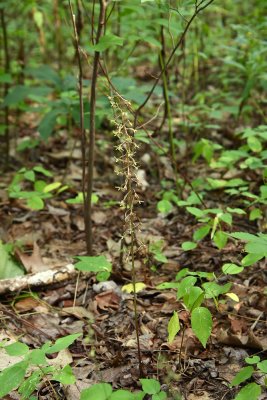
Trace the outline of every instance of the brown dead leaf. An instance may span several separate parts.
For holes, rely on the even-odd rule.
[[[36,308],[40,303],[38,300],[32,297],[29,297],[18,300],[15,304],[15,309],[20,312],[23,312],[32,310]]]
[[[41,256],[40,249],[36,241],[33,244],[33,250],[31,255],[30,256],[24,253],[19,249],[16,249],[15,253],[17,257],[20,261],[28,273],[35,273],[47,270],[48,266],[44,264],[44,263]]]
[[[95,300],[94,301],[99,309],[105,311],[111,308],[111,309],[116,310],[119,308],[120,298],[116,293],[110,290],[99,294],[95,296]]]
[[[65,307],[62,309],[62,313],[63,315],[66,313],[70,315],[72,315],[79,319],[83,319],[85,318],[91,320],[95,319],[94,318],[93,314],[88,310],[83,307],[79,306],[75,306],[71,307]]]
[[[249,331],[248,335],[236,335],[229,332],[223,329],[220,329],[217,334],[217,339],[219,343],[221,343],[232,346],[245,347],[260,350],[266,350],[267,348],[267,340],[263,341],[262,338],[260,339],[257,338],[252,331]]]
[[[245,332],[247,332],[248,327],[246,321],[243,319],[237,319],[230,316],[229,317],[231,324],[231,329],[234,334],[241,334]]]

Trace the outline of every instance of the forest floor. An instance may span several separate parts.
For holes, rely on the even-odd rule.
[[[159,214],[156,207],[161,189],[157,181],[166,178],[166,160],[159,158],[158,164],[149,166],[140,164],[142,169],[146,170],[146,184],[141,187],[139,195],[142,202],[137,208],[139,223],[137,237],[144,245],[136,254],[137,282],[144,282],[147,287],[138,293],[137,302],[139,319],[143,369],[145,377],[157,377],[168,394],[168,399],[200,399],[229,400],[235,398],[236,388],[230,388],[229,383],[244,364],[245,357],[256,354],[267,355],[266,292],[267,278],[264,260],[233,277],[220,274],[222,263],[240,261],[242,248],[230,239],[224,250],[217,250],[208,238],[200,242],[195,250],[184,252],[181,248],[181,243],[191,240],[193,233],[199,226],[195,218],[180,208],[175,208],[165,217]],[[18,338],[33,348],[39,348],[44,342],[82,331],[83,337],[61,354],[61,363],[71,363],[77,379],[76,384],[63,389],[55,385],[59,398],[71,400],[79,399],[80,391],[94,383],[102,381],[112,383],[114,388],[138,389],[139,370],[134,323],[133,295],[122,291],[122,286],[131,282],[131,269],[129,260],[120,265],[120,242],[123,232],[123,211],[120,207],[121,193],[115,188],[121,184],[114,172],[109,149],[104,152],[97,151],[94,190],[99,199],[93,208],[94,254],[105,254],[112,262],[113,270],[109,283],[97,284],[95,277],[89,274],[71,276],[63,282],[24,288],[15,292],[5,290],[1,299],[1,338]],[[54,180],[69,183],[79,191],[81,187],[80,145],[65,141],[64,134],[42,146],[39,155],[30,151],[12,162],[13,171],[2,175],[0,212],[1,228],[1,239],[5,242],[23,242],[25,246],[16,253],[25,268],[31,273],[53,268],[59,269],[74,262],[73,257],[85,254],[83,211],[81,205],[66,204],[65,198],[75,196],[75,189],[72,194],[64,192],[48,201],[46,208],[38,212],[29,210],[21,200],[9,199],[4,189],[10,182],[14,173],[26,163],[34,165],[39,164],[53,172]],[[175,290],[160,290],[155,287],[160,283],[173,281],[178,271],[186,267],[193,271],[215,272],[221,284],[232,281],[231,291],[237,294],[239,301],[235,302],[230,299],[215,306],[212,300],[208,304],[213,316],[213,331],[205,350],[197,339],[190,326],[188,313],[177,299]],[[178,312],[183,328],[183,336],[180,332],[172,343],[168,343],[167,327],[174,310]],[[163,241],[163,253],[169,261],[161,263],[150,260],[145,247],[159,240]],[[189,180],[196,176],[207,175],[209,166],[198,160],[198,164],[177,165],[185,171]],[[225,204],[236,207],[222,190],[210,192],[207,202],[209,207],[218,207]],[[233,231],[258,232],[257,222],[249,222],[240,215],[234,222]],[[54,399],[45,382],[38,390],[38,399]],[[19,399],[17,392],[12,392],[6,399]],[[267,399],[267,394],[262,394],[261,399]]]

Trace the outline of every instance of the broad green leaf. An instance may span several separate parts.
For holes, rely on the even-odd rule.
[[[25,86],[21,85],[19,85],[13,87],[5,98],[3,104],[5,106],[10,106],[17,105],[24,100],[27,96],[29,92],[29,88]]]
[[[33,170],[29,170],[24,173],[24,178],[32,182],[36,181],[35,180],[35,174]]]
[[[184,242],[183,242],[181,246],[184,251],[189,251],[195,249],[197,247],[197,243],[192,242],[188,241]]]
[[[161,290],[162,289],[178,289],[179,285],[180,287],[180,282],[164,282],[156,286],[156,288]]]
[[[175,311],[174,310],[173,315],[169,321],[168,326],[168,342],[171,343],[174,339],[176,335],[180,330],[180,325],[178,313]]]
[[[251,151],[256,152],[261,152],[262,148],[262,145],[259,139],[258,140],[255,136],[251,136],[247,138],[247,143]]]
[[[267,374],[267,360],[263,360],[265,361],[262,361],[257,364],[257,368],[264,373]]]
[[[22,361],[4,369],[0,374],[0,398],[3,398],[2,399],[13,390],[17,388],[21,383],[25,376],[28,365],[26,362]]]
[[[261,242],[260,241],[250,242],[245,245],[245,251],[249,253],[258,254],[267,254],[267,240],[265,240]]]
[[[220,231],[216,231],[214,235],[213,240],[215,244],[218,248],[219,249],[223,249],[226,245],[228,240],[228,236],[225,232],[218,230]]]
[[[140,380],[142,387],[143,391],[147,394],[148,394],[152,395],[157,393],[160,392],[160,384],[157,380],[153,379],[152,379],[146,378],[148,379],[140,379]]]
[[[212,328],[212,317],[210,312],[207,308],[203,307],[199,307],[194,309],[191,315],[191,321],[192,329],[196,336],[200,341],[202,343],[203,347],[206,347],[207,342],[211,334]]]
[[[76,333],[78,334],[74,334],[63,337],[56,340],[55,344],[50,347],[46,352],[46,354],[52,354],[60,351],[69,347],[77,338],[81,336],[81,333]]]
[[[36,365],[45,365],[47,362],[45,354],[45,350],[43,349],[35,349],[31,351],[27,358],[31,364]]]
[[[249,357],[246,357],[245,360],[247,364],[256,364],[260,361],[260,357],[258,356],[253,356]]]
[[[25,344],[20,342],[16,342],[6,346],[5,347],[5,351],[9,354],[7,355],[14,356],[21,356],[26,355],[29,351],[29,347]]]
[[[41,197],[37,196],[32,196],[32,197],[27,199],[27,205],[30,209],[35,210],[41,210],[45,207],[44,202]]]
[[[101,52],[114,46],[122,46],[123,44],[123,40],[121,37],[111,34],[106,34],[106,35],[101,37],[98,43],[91,48],[95,51]]]
[[[198,218],[200,218],[204,216],[204,212],[200,209],[195,207],[186,207],[186,210],[193,215]]]
[[[242,266],[246,267],[254,264],[260,260],[265,257],[265,255],[261,253],[257,254],[250,253],[246,255],[241,261]]]
[[[53,175],[50,171],[41,166],[36,166],[32,168],[34,169],[33,170],[42,174],[48,177],[52,177]]]
[[[1,241],[0,242],[0,279],[6,279],[24,275],[22,268],[20,268],[18,264],[14,261],[13,260],[5,248]]]
[[[165,392],[161,391],[159,393],[155,394],[152,395],[152,400],[165,400],[167,398],[167,394]]]
[[[112,267],[111,263],[107,260],[105,256],[101,255],[99,256],[85,256],[75,257],[79,260],[79,262],[75,264],[75,268],[81,271],[86,272],[97,272],[106,271],[111,272]]]
[[[121,389],[114,391],[109,398],[109,400],[135,400],[136,398],[134,393],[132,393],[129,391]]]
[[[242,388],[235,398],[234,400],[258,400],[261,393],[261,388],[258,384],[254,383],[251,383]]]
[[[251,366],[247,366],[243,368],[237,373],[237,374],[232,381],[230,385],[233,386],[234,386],[238,385],[251,377],[254,371],[254,368]]]
[[[108,400],[110,397],[112,393],[112,387],[110,384],[106,383],[100,383],[92,385],[90,388],[82,390],[80,400]]]
[[[160,213],[167,214],[173,209],[172,203],[168,200],[162,199],[164,200],[159,201],[157,204],[157,209]]]
[[[25,379],[19,387],[18,392],[23,395],[23,399],[31,399],[30,395],[35,391],[37,387],[40,382],[41,378],[41,371],[37,370],[39,371],[35,371],[26,379]]]
[[[131,282],[130,284],[123,285],[121,289],[123,292],[130,293],[134,292],[134,286]],[[141,282],[137,282],[135,285],[135,287],[136,293],[140,291],[141,291],[146,288],[146,286],[145,284]]]
[[[196,230],[193,235],[193,239],[196,241],[203,239],[206,235],[207,236],[211,228],[210,225],[205,225],[201,227]]]
[[[49,138],[53,131],[55,127],[57,118],[59,116],[60,112],[58,109],[54,109],[47,113],[45,115],[39,125],[38,129],[42,138],[46,140],[47,139]]]
[[[75,383],[76,382],[76,378],[74,374],[70,365],[66,365],[63,369],[53,374],[53,379],[60,382],[61,384],[66,385],[70,385]]]
[[[257,236],[246,232],[233,232],[235,233],[231,233],[230,236],[234,238],[239,239],[243,241],[255,241],[256,238],[258,238]]]
[[[252,221],[256,220],[257,219],[262,218],[262,211],[260,209],[256,208],[252,210],[251,211],[249,215],[249,220]]]
[[[229,212],[238,214],[243,215],[247,214],[246,213],[243,209],[237,208],[235,208],[227,207],[227,209],[225,209]]]
[[[189,289],[189,291],[183,297],[183,301],[187,309],[191,312],[193,311],[193,309],[200,306],[204,298],[204,292],[201,288],[197,286],[194,286]]]
[[[183,298],[191,289],[195,284],[197,282],[197,278],[193,276],[190,276],[183,278],[179,284],[178,288],[177,289],[177,299]]]
[[[202,284],[202,288],[204,289],[205,293],[205,298],[216,298],[220,295],[229,292],[230,289],[232,284],[230,282],[225,284],[226,285],[219,285],[215,282],[206,282]]]
[[[231,226],[232,224],[232,215],[229,213],[224,213],[220,215],[219,214],[219,219]]]
[[[48,193],[59,188],[62,185],[61,182],[55,182],[51,183],[45,186],[45,188],[43,190],[44,193]]]
[[[244,267],[236,265],[237,264],[231,263],[227,263],[222,266],[222,270],[224,274],[231,274],[229,275],[241,273],[243,271]]]

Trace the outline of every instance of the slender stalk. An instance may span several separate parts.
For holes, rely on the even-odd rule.
[[[87,142],[86,137],[84,126],[84,115],[83,92],[83,76],[82,61],[79,44],[79,38],[76,24],[75,15],[73,12],[73,8],[70,0],[69,1],[69,6],[73,28],[74,36],[74,41],[77,59],[78,65],[79,74],[78,81],[79,101],[80,109],[80,134],[81,142],[82,164],[82,187],[84,206],[84,220],[85,222],[87,217],[86,208],[86,146]]]
[[[8,44],[8,39],[6,23],[5,18],[4,9],[1,9],[0,12],[2,29],[4,46],[5,69],[5,73],[8,74],[10,73],[10,60]],[[4,133],[6,150],[5,151],[5,167],[7,168],[9,163],[10,145],[9,119],[9,108],[7,105],[4,109],[5,133],[4,131]],[[9,84],[6,82],[4,86],[4,96],[5,98],[8,93],[9,89]]]
[[[98,74],[100,55],[100,51],[95,51],[94,55],[92,77],[91,82],[90,105],[90,118],[89,141],[88,158],[87,177],[87,181],[85,209],[86,214],[85,219],[86,245],[88,254],[92,256],[92,244],[93,240],[92,231],[92,221],[91,217],[92,209],[92,205],[93,179],[94,156],[95,148],[95,124],[96,102],[96,87]],[[101,37],[105,23],[106,14],[106,10],[107,4],[105,0],[99,0],[100,6],[100,10],[98,20],[98,24],[96,37],[95,42],[97,45]]]

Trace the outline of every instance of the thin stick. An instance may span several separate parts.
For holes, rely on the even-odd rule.
[[[96,87],[98,74],[100,55],[100,51],[95,51],[94,55],[92,77],[91,82],[90,105],[90,118],[89,141],[88,158],[87,177],[87,181],[85,209],[85,221],[86,241],[87,253],[92,256],[92,244],[93,240],[92,229],[92,221],[91,217],[92,209],[93,176],[94,159],[95,145],[95,124],[96,102]],[[105,0],[99,0],[100,6],[100,11],[98,21],[98,27],[95,42],[97,45],[102,35],[103,29],[105,25],[106,13],[106,8],[107,4]]]

